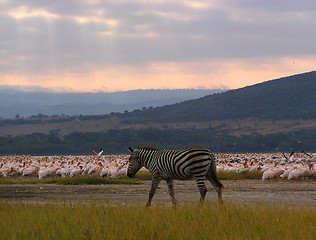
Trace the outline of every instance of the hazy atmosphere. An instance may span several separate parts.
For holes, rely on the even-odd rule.
[[[122,239],[134,240],[161,239],[242,239],[315,240],[316,233],[316,0],[51,0],[0,0],[0,227],[1,239]]]
[[[314,1],[250,1],[238,0],[234,1],[216,0],[208,1],[172,0],[143,1],[139,0],[119,0],[111,1],[91,0],[87,1],[71,0],[67,1],[33,0],[24,1],[12,0],[0,0],[0,85],[37,86],[62,91],[121,91],[137,89],[214,88],[237,88],[271,79],[314,70],[316,59],[316,5]]]

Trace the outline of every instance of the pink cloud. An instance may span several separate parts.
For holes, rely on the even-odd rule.
[[[151,89],[166,88],[170,89],[181,88],[217,88],[222,86],[226,86],[232,89],[238,88],[277,78],[310,71],[315,70],[316,56],[305,56],[307,57],[290,58],[269,58],[237,59],[223,61],[207,60],[192,62],[159,62],[146,66],[136,68],[124,65],[116,66],[105,69],[96,69],[95,71],[83,74],[76,74],[68,72],[62,72],[57,75],[0,75],[3,84],[12,85],[35,85],[47,88],[59,89],[78,91],[98,91],[106,89],[108,91],[117,91],[137,89]]]

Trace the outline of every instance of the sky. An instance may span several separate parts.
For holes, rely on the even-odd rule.
[[[316,70],[316,2],[308,0],[282,0],[278,1],[266,0],[211,0],[207,1],[181,0],[106,0],[0,0],[0,85],[6,86],[41,87],[59,91],[97,92],[102,91],[122,91],[138,89],[160,89],[193,88],[202,89],[223,88],[234,89],[285,76]]]

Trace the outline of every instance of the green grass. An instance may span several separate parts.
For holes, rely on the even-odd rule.
[[[245,172],[237,173],[235,172],[219,171],[218,174],[217,173],[219,179],[224,180],[238,180],[255,179],[262,179],[262,172]]]
[[[106,184],[142,184],[136,178],[135,180],[129,179],[119,179],[121,178],[115,179],[116,178],[110,179],[98,177],[82,176],[78,177],[64,178],[51,178],[39,180],[37,179],[28,180],[30,179],[20,178],[13,179],[5,178],[0,178],[0,184],[48,184],[69,185],[80,185],[87,184],[91,185]]]
[[[108,178],[95,177],[85,176],[61,178],[57,177],[39,180],[34,178],[30,179],[21,177],[15,178],[0,178],[0,184],[49,184],[72,185],[77,185],[88,184],[92,185],[103,184],[140,184],[140,181],[145,180],[151,180],[151,176],[150,172],[145,172],[141,173],[137,173],[135,177],[131,179],[127,176],[123,176],[119,178],[108,179]],[[218,175],[219,179],[224,180],[234,180],[255,179],[261,179],[263,173],[259,172],[236,173],[230,172],[219,172]]]
[[[293,206],[251,205],[238,205],[227,202],[222,206],[218,204],[210,203],[203,206],[190,204],[184,204],[174,208],[162,205],[154,207],[148,209],[137,205],[124,206],[120,205],[110,206],[96,203],[84,204],[61,203],[49,204],[19,204],[0,202],[0,225],[1,239],[53,239],[135,239],[139,240],[144,239],[218,239],[222,240],[229,239],[276,239],[280,240],[315,239],[316,233],[316,209],[308,206]]]
[[[52,184],[71,185],[80,185],[87,184],[91,185],[104,184],[138,184],[140,183],[134,180],[120,179],[110,179],[98,177],[81,176],[83,177],[63,178],[55,178],[48,180],[44,180],[44,183]]]
[[[120,179],[127,179],[142,180],[152,180],[152,177],[150,172],[140,172],[142,173],[138,173],[134,176],[136,177],[130,178],[127,176],[121,176]]]
[[[224,180],[237,180],[256,179],[261,179],[262,177],[262,172],[243,172],[239,173],[233,172],[221,171],[217,173],[219,179]],[[146,172],[142,173],[137,173],[134,179],[141,180],[151,180],[151,176],[150,172]],[[120,178],[124,179],[128,179],[127,175],[126,176]]]

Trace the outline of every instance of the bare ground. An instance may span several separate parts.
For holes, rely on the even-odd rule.
[[[92,202],[96,201],[111,204],[128,204],[133,203],[145,204],[147,199],[151,181],[144,181],[143,184],[137,185],[36,185],[0,185],[0,201],[21,202],[34,202],[38,203],[55,202],[74,202],[79,203]],[[222,181],[226,189],[223,190],[223,200],[240,203],[249,203],[260,202],[276,204],[307,204],[316,207],[316,181],[299,181],[295,182],[285,181],[281,181],[263,182],[259,180],[246,180],[230,181]],[[175,191],[176,197],[179,202],[198,202],[199,198],[199,193],[196,185],[194,181],[175,181]],[[165,182],[161,182],[153,200],[153,204],[171,204],[171,200]],[[216,202],[217,198],[217,194],[211,185],[207,182],[208,192],[206,198],[206,202]]]

